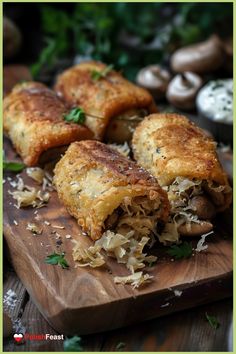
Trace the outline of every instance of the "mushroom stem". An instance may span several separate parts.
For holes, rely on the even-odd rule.
[[[189,88],[192,88],[193,87],[193,83],[189,80],[188,79],[185,73],[180,73],[180,74],[182,81],[183,85]]]

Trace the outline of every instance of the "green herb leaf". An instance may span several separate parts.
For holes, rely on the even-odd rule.
[[[67,337],[63,343],[63,345],[64,351],[73,352],[79,352],[83,351],[83,349],[81,345],[81,338],[78,336],[73,336],[75,337],[68,338]]]
[[[85,113],[83,109],[79,107],[75,107],[67,114],[66,114],[63,116],[65,121],[79,124],[83,124],[85,121],[85,117],[86,119]]]
[[[189,258],[192,254],[192,244],[185,241],[185,242],[181,243],[183,244],[177,245],[173,245],[169,248],[167,252],[168,254],[176,259]]]
[[[91,76],[92,80],[97,81],[102,78],[106,78],[107,75],[113,70],[114,66],[114,65],[110,64],[112,65],[109,65],[101,71],[94,70],[91,72]]]
[[[58,265],[65,269],[69,268],[69,266],[65,258],[64,259],[65,253],[58,254],[54,252],[53,254],[47,256],[45,260],[45,263],[53,265]]]
[[[56,48],[57,44],[55,40],[51,38],[45,38],[46,45],[42,50],[39,56],[39,58],[37,62],[31,65],[30,70],[32,75],[34,79],[38,78],[39,75],[43,67],[46,65],[49,67],[51,67],[55,61],[56,59],[56,54],[55,56]]]
[[[119,351],[125,348],[126,344],[127,343],[121,342],[119,342],[116,346],[115,350],[116,349],[118,351]]]
[[[216,317],[208,315],[207,312],[205,313],[206,319],[207,319],[209,323],[212,328],[217,329],[220,325],[220,324],[216,318]]]
[[[4,172],[6,170],[14,172],[18,172],[22,171],[25,167],[26,166],[22,163],[18,162],[7,161],[3,161],[3,168]]]

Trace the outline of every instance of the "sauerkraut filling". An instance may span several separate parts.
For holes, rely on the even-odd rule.
[[[85,266],[98,267],[105,264],[105,259],[101,251],[105,251],[106,255],[116,259],[118,263],[124,264],[131,273],[129,276],[114,278],[115,282],[124,284],[128,283],[135,287],[147,282],[152,278],[149,274],[144,274],[141,270],[148,264],[155,262],[157,257],[152,255],[148,255],[146,249],[152,247],[155,241],[155,237],[157,233],[158,210],[160,206],[160,200],[150,200],[145,197],[133,197],[135,198],[126,197],[123,202],[107,219],[104,224],[105,231],[100,239],[96,241],[94,245],[85,250],[81,246],[77,241],[73,251],[73,258],[79,266]]]
[[[228,186],[219,185],[211,181],[193,179],[193,180],[181,177],[177,177],[171,185],[162,188],[167,191],[169,200],[171,205],[171,210],[168,222],[167,222],[163,231],[158,235],[159,241],[165,244],[169,242],[178,242],[180,235],[187,236],[197,236],[209,232],[214,228],[210,221],[215,215],[218,209],[224,205],[225,198],[224,194],[230,192],[230,187]]]

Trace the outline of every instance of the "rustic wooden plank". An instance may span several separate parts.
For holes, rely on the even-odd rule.
[[[117,351],[120,345],[120,351],[131,351],[175,352],[179,351],[194,352],[209,352],[220,351],[225,352],[229,350],[228,345],[229,325],[232,318],[232,300],[227,300],[203,306],[183,312],[181,312],[160,318],[137,325],[110,332],[106,334],[106,341],[101,351]],[[207,321],[205,315],[206,312],[215,316],[220,323],[220,327],[216,330],[211,327]],[[125,344],[122,347],[121,343]]]
[[[84,336],[82,338],[83,351],[169,351],[228,351],[228,331],[232,313],[232,300],[227,300],[216,303],[168,316],[154,320],[145,322],[131,327],[126,327],[122,329],[101,334]],[[56,332],[50,327],[31,301],[29,301],[26,306],[22,319],[25,324],[27,329],[27,333],[45,333],[56,334]],[[31,351],[62,351],[62,342],[58,341],[48,341],[40,342],[28,341],[22,345],[16,345],[11,338],[4,346],[4,351],[22,352]],[[215,331],[209,325],[205,318],[205,312],[216,316],[220,323],[219,329]],[[125,345],[118,349],[121,342]]]
[[[22,321],[25,325],[27,334],[35,335],[36,334],[47,334],[56,335],[58,334],[47,322],[40,313],[34,304],[30,299],[27,303],[22,316]],[[14,351],[24,352],[33,351],[63,351],[63,340],[28,340],[30,339],[24,341],[24,344],[20,345],[15,344]]]
[[[27,223],[35,220],[35,208],[15,209],[13,199],[7,191],[13,189],[7,179],[4,185],[4,234],[12,263],[17,273],[42,314],[57,331],[66,334],[87,334],[115,328],[160,316],[231,295],[232,269],[232,234],[230,230],[225,228],[225,218],[220,224],[224,226],[225,232],[223,236],[216,227],[215,236],[208,240],[209,247],[207,251],[197,254],[190,259],[173,262],[166,256],[165,249],[159,245],[155,251],[159,258],[157,264],[153,267],[148,269],[149,274],[154,275],[154,281],[145,287],[133,290],[130,286],[114,285],[113,275],[127,275],[125,268],[110,258],[108,264],[110,273],[107,268],[99,269],[76,268],[72,258],[73,242],[65,237],[66,233],[75,238],[79,238],[81,243],[86,246],[91,244],[91,240],[82,235],[76,222],[59,202],[56,192],[51,192],[51,196],[48,206],[38,210],[37,222],[43,227],[43,234],[35,237],[27,228]],[[47,254],[57,250],[65,251],[70,267],[68,271],[59,267],[45,264],[44,260]],[[57,225],[65,226],[64,230],[57,230],[60,235],[61,245],[57,244],[57,236],[51,232],[56,230],[44,224],[45,220]],[[183,295],[179,298],[170,295],[169,287],[183,291]],[[28,185],[37,186],[23,173],[21,174]],[[8,148],[6,152],[13,153],[12,149]],[[19,225],[13,224],[15,219]],[[169,302],[170,306],[162,306]]]
[[[232,304],[231,300],[227,300],[187,311],[146,322],[137,325],[106,333],[84,336],[82,338],[83,351],[183,351],[227,351],[229,322],[230,324],[232,313]],[[57,334],[48,324],[31,301],[28,301],[22,319],[26,327],[27,333],[44,333]],[[12,339],[4,342],[4,351],[20,352],[33,351],[62,351],[62,342],[58,341],[45,341],[43,342],[29,341],[22,345],[16,345]],[[219,329],[215,331],[211,328],[205,318],[205,312],[216,316],[220,323]],[[118,349],[121,343],[126,345]],[[17,277],[13,278],[17,281]]]
[[[16,294],[16,298],[15,305],[11,307],[12,306],[8,306],[6,303],[3,303],[4,310],[8,313],[10,317],[14,319],[19,317],[21,315],[28,298],[28,296],[27,292],[25,288],[16,275],[14,271],[9,270],[6,275],[6,278],[3,285],[3,300],[6,295],[7,297],[7,292],[10,291],[14,292]]]
[[[128,286],[114,285],[112,275],[105,270],[97,270],[74,268],[71,254],[73,244],[63,238],[64,233],[76,234],[78,228],[74,221],[66,214],[62,207],[58,207],[57,196],[53,195],[50,208],[44,208],[39,212],[43,220],[48,220],[53,223],[67,225],[67,229],[61,232],[63,243],[62,250],[66,251],[71,269],[67,271],[44,263],[46,255],[57,249],[55,237],[46,231],[40,236],[36,237],[25,231],[27,222],[33,219],[33,211],[29,209],[25,210],[9,209],[8,215],[10,219],[5,219],[5,234],[14,267],[29,292],[33,297],[40,310],[53,326],[60,332],[71,331],[85,334],[84,331],[93,332],[121,326],[136,321],[162,315],[203,302],[230,295],[230,285],[232,273],[232,245],[230,239],[222,239],[218,236],[213,239],[207,252],[198,254],[190,260],[184,260],[173,263],[165,257],[160,258],[156,266],[150,269],[150,273],[154,275],[156,280],[148,286],[139,290],[133,290]],[[170,287],[179,287],[186,293],[186,299],[182,301],[173,300],[171,307],[161,308],[166,301]],[[114,275],[124,272],[117,264],[110,262],[110,267]],[[218,292],[215,291],[219,279],[223,282]],[[19,226],[13,225],[12,219],[18,220]],[[56,218],[60,214],[60,223]],[[96,327],[99,322],[101,327]]]
[[[8,312],[12,319],[16,319],[20,318],[22,324],[24,325],[26,333],[31,334],[44,334],[48,333],[53,335],[58,333],[51,327],[38,310],[37,308],[29,297],[25,288],[9,264],[7,264],[7,272],[5,273],[4,290],[4,295],[9,289],[17,294],[17,302],[15,307]],[[12,336],[9,337],[4,339],[4,351],[7,352],[49,351],[57,352],[58,351],[63,351],[63,341],[59,340],[51,341],[47,340],[41,341],[33,341],[27,340],[22,344],[16,344]],[[83,337],[82,341],[83,349],[86,351],[100,351],[104,340],[104,334],[97,334]]]
[[[4,311],[11,319],[13,325],[12,334],[16,331],[16,329],[20,327],[24,328],[24,324],[22,321],[22,315],[26,304],[28,300],[28,296],[27,292],[25,288],[15,273],[10,267],[10,266],[5,264],[4,273],[3,296],[3,307]],[[11,336],[8,338],[4,338],[4,351],[14,351],[15,344],[13,339]],[[6,297],[9,299],[10,293],[14,293],[13,302],[8,300],[9,304],[5,301]]]

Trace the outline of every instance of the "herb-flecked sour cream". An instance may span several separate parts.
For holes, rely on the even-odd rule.
[[[221,80],[216,80],[208,82],[199,92],[197,98],[196,104],[198,109],[201,114],[207,117],[212,120],[222,122],[229,123],[229,124],[233,122],[233,79],[219,79]]]

